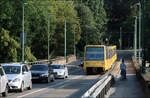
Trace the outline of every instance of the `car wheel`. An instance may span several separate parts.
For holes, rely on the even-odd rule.
[[[8,88],[8,84],[5,89],[5,92],[2,93],[2,96],[5,97],[7,96],[9,87]]]
[[[68,75],[66,75],[66,78],[68,78]]]
[[[23,92],[24,90],[24,83],[22,82],[20,90],[20,92]]]
[[[29,84],[28,90],[31,90],[32,88],[32,81],[30,81],[30,86]]]

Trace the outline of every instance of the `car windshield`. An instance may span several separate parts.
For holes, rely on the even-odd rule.
[[[64,69],[64,66],[60,65],[52,65],[52,69]]]
[[[3,66],[4,70],[6,74],[19,74],[21,71],[21,67],[19,66]]]
[[[32,65],[31,69],[29,70],[40,71],[45,71],[49,69],[48,66],[44,65]]]

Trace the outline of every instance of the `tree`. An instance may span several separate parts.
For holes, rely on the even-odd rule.
[[[105,35],[106,30],[107,18],[105,10],[103,4],[104,3],[103,0],[83,0],[83,2],[81,3],[76,4],[76,9],[78,12],[78,16],[80,17],[81,21],[80,21],[82,33],[81,35],[81,39],[77,46],[80,51],[83,51],[85,45],[88,44],[103,44],[103,40]]]
[[[0,50],[0,54],[1,52],[0,57],[1,58],[0,62],[11,62],[9,61],[16,62],[17,60],[17,51],[19,48],[19,43],[18,43],[12,38],[10,38],[9,33],[10,32],[2,28],[2,31],[0,33],[0,47],[1,45]]]
[[[110,37],[110,43],[113,44],[117,45],[119,48],[120,32],[120,28],[122,28],[122,34],[123,38],[126,38],[121,42],[123,42],[123,46],[124,48],[129,46],[129,45],[133,39],[132,37],[133,37],[134,28],[133,26],[134,20],[132,16],[131,15],[131,1],[123,0],[105,0],[104,4],[106,12],[107,12],[107,16],[109,19],[107,26],[107,33]],[[126,43],[128,42],[124,40],[130,40],[130,42]]]

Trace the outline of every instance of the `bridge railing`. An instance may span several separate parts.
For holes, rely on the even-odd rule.
[[[100,80],[87,91],[86,91],[82,97],[83,98],[104,98],[105,94],[107,93],[111,86],[113,82],[113,76],[112,75],[108,75],[106,76]]]
[[[146,96],[150,96],[150,92],[149,94],[150,90],[150,74],[148,73],[142,73],[140,67],[141,65],[136,62],[135,61],[134,57],[132,57],[132,63],[134,66],[136,71],[136,75],[142,86],[144,91],[146,94]]]
[[[64,57],[60,56],[54,59],[51,59],[50,61],[52,64],[64,64],[74,61],[76,61],[76,56],[72,55],[68,55],[70,56],[67,56],[66,60]],[[37,60],[39,61],[29,62],[24,62],[26,63],[30,66],[33,64],[45,64],[49,63],[49,61],[50,60]],[[23,63],[21,62],[8,62],[11,63]],[[4,63],[0,63],[1,64],[6,64]]]
[[[117,63],[114,63],[111,69],[109,71],[108,69],[108,73],[107,71],[104,75],[100,76],[100,80],[87,91],[82,95],[82,98],[104,98],[105,95],[113,84],[114,84],[114,78],[112,73]]]

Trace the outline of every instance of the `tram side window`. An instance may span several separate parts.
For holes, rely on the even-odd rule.
[[[106,50],[106,59],[109,59],[109,51],[107,47]]]

